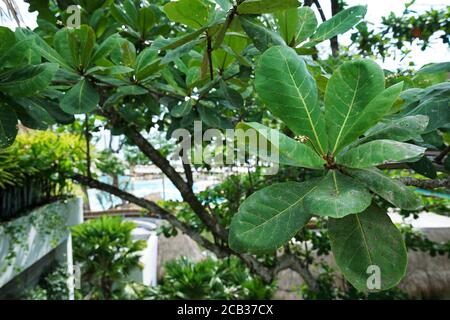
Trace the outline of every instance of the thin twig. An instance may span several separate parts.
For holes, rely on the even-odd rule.
[[[450,177],[446,179],[434,179],[430,180],[424,179],[418,179],[409,177],[405,177],[405,178],[398,179],[406,185],[410,186],[414,186],[420,188],[427,189],[446,188],[450,188]]]

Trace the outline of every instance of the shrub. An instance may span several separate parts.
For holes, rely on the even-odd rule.
[[[104,217],[93,220],[73,228],[74,260],[80,265],[82,276],[81,282],[82,287],[79,293],[79,295],[86,299],[119,299],[123,296],[125,288],[127,284],[127,277],[132,269],[139,266],[139,252],[144,249],[146,245],[145,241],[140,240],[136,241],[132,240],[131,232],[136,227],[134,223],[126,221],[119,217]]]
[[[220,299],[235,300],[242,299],[259,300],[272,298],[275,288],[274,283],[267,285],[258,277],[252,275],[237,258],[230,258],[222,260],[211,258],[195,263],[184,257],[183,258],[167,263],[165,267],[165,275],[160,286],[151,289],[150,296],[153,299],[166,300]]]
[[[28,300],[67,300],[69,297],[69,290],[67,284],[68,276],[67,269],[67,265],[63,264],[53,265],[46,273],[44,273],[39,282],[38,285],[24,292],[23,299]]]
[[[68,134],[58,134],[51,132],[36,132],[38,131],[19,135],[13,145],[9,148],[0,150],[0,201],[1,205],[0,220],[9,220],[34,206],[40,205],[63,195],[71,193],[71,185],[67,179],[73,172],[83,170],[85,165],[84,141],[77,136]]]

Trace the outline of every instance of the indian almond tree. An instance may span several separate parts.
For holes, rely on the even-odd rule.
[[[448,134],[450,115],[448,105],[449,82],[438,75],[448,74],[448,63],[427,66],[407,80],[390,75],[371,59],[337,59],[331,66],[319,59],[319,45],[350,30],[364,18],[368,7],[360,5],[344,9],[329,19],[319,23],[309,1],[287,0],[184,0],[170,1],[28,0],[30,10],[39,12],[36,30],[0,28],[0,146],[5,149],[15,140],[18,123],[32,129],[63,128],[71,123],[84,121],[83,133],[89,142],[93,131],[107,129],[161,169],[179,191],[183,200],[198,221],[195,225],[178,212],[98,180],[89,155],[86,173],[74,169],[69,178],[83,185],[105,191],[141,207],[151,215],[165,220],[220,258],[235,255],[266,282],[272,281],[281,270],[290,269],[297,271],[312,291],[319,289],[317,282],[303,258],[288,250],[279,250],[315,217],[326,218],[333,255],[345,278],[359,291],[367,292],[368,269],[377,267],[381,278],[379,290],[393,288],[405,274],[407,254],[403,237],[384,210],[377,204],[379,199],[403,210],[417,211],[423,206],[416,194],[403,183],[429,188],[448,187],[448,146],[431,146],[429,136]],[[302,168],[312,176],[302,182],[292,181],[275,184],[248,195],[232,219],[223,219],[215,208],[205,204],[193,190],[193,167],[188,161],[183,164],[184,174],[176,171],[167,154],[160,151],[148,138],[150,130],[157,130],[170,139],[174,131],[181,128],[194,132],[194,121],[201,121],[205,129],[252,129],[279,154],[279,165]],[[430,179],[392,179],[382,170],[412,168]],[[430,81],[417,87],[416,77]],[[248,152],[260,154],[256,148]]]

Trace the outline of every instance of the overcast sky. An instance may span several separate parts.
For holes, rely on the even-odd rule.
[[[412,46],[412,52],[408,58],[402,61],[398,58],[388,58],[385,62],[379,61],[386,69],[395,69],[402,66],[406,67],[413,57],[417,66],[421,66],[428,63],[437,62],[448,61],[450,56],[450,50],[447,45],[443,44],[441,40],[435,40],[433,46],[425,51],[421,51],[419,46]],[[365,19],[375,25],[379,25],[381,21],[381,17],[386,16],[391,12],[401,14],[404,9],[404,3],[409,2],[402,0],[345,0],[349,5],[364,4],[368,4],[368,13]],[[422,12],[432,8],[442,8],[448,5],[448,0],[417,0],[412,8],[418,12]],[[28,13],[28,4],[21,0],[17,0],[20,9],[26,26],[32,28],[36,27],[36,19],[37,13]],[[330,17],[329,0],[319,0],[323,4],[323,8],[327,17]],[[13,28],[16,26],[14,22],[3,19],[0,24],[6,26]],[[340,38],[344,43],[348,43],[349,39],[349,34]],[[0,6],[4,6],[1,1]]]

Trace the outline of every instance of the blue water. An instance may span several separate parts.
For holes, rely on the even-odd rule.
[[[120,188],[138,197],[145,197],[151,194],[155,194],[156,193],[160,195],[161,199],[173,201],[182,201],[182,196],[178,190],[169,179],[165,178],[163,184],[163,179],[146,180],[138,181],[131,181],[130,177],[122,176],[119,179],[119,184]],[[123,202],[120,198],[113,196],[108,193],[93,189],[88,190],[91,211],[100,211],[109,209],[123,203]],[[112,178],[107,176],[103,176],[99,180],[105,183],[112,184]],[[198,186],[194,183],[193,189],[196,193],[198,190]]]

